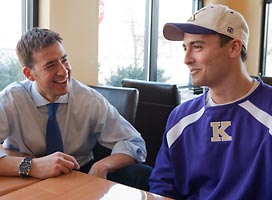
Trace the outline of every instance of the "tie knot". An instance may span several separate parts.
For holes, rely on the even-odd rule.
[[[51,117],[51,119],[56,117],[56,112],[59,105],[59,103],[50,103],[46,106],[48,107],[48,113],[50,119]]]

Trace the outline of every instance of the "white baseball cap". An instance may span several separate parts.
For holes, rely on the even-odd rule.
[[[219,33],[230,37],[234,39],[239,39],[242,43],[245,48],[247,48],[248,42],[249,33],[249,29],[246,21],[242,15],[238,11],[233,10],[226,6],[217,4],[219,5],[210,5],[203,8],[198,11],[191,16],[186,23],[168,23],[164,25],[163,32],[164,37],[169,40],[176,41],[182,41],[184,36],[184,32],[192,34],[212,34]]]

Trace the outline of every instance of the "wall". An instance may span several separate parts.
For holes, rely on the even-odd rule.
[[[212,4],[224,4],[229,6],[229,7],[238,11],[243,15],[248,23],[249,28],[250,32],[249,42],[248,49],[247,54],[248,52],[248,59],[246,62],[247,69],[250,75],[256,75],[258,74],[259,66],[260,55],[261,43],[261,36],[262,20],[263,0],[205,0],[204,3],[205,5]]]
[[[72,66],[72,73],[75,78],[86,84],[92,84],[94,85],[98,83],[98,12],[98,8],[99,0],[45,0],[39,0],[39,26],[43,28],[48,28],[60,33],[63,39],[63,44],[68,55],[68,57]]]

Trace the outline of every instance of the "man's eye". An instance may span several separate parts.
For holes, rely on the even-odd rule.
[[[202,49],[202,46],[198,45],[194,45],[193,48],[196,49]]]
[[[45,70],[49,70],[54,69],[55,65],[51,64],[53,65],[49,65],[45,67]]]
[[[68,59],[64,59],[63,58],[62,63],[68,63]]]

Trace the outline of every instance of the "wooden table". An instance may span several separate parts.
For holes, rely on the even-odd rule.
[[[30,177],[0,177],[0,200],[15,200],[19,199],[28,200],[52,200],[50,199],[59,200],[59,199],[66,200],[128,200],[170,200],[170,199],[141,190],[127,186],[107,180],[86,174],[76,171],[72,171],[71,173],[59,176],[54,178],[50,178],[43,180]],[[10,156],[26,156],[20,152],[5,150],[0,143],[0,150],[5,152]]]
[[[18,157],[30,156],[30,155],[22,153],[18,151],[12,150],[10,150],[3,148],[2,144],[0,144],[0,150],[6,153],[7,155],[12,156],[20,156]]]
[[[36,183],[40,181],[40,179],[38,179],[30,177],[25,178],[21,177],[6,177],[0,176],[0,197],[6,194],[19,189],[30,185]],[[13,151],[9,150],[3,148],[1,144],[0,145],[0,150],[5,152],[6,153],[10,156],[25,156],[25,154],[23,154],[17,151]]]
[[[57,177],[39,181],[35,183],[29,185],[0,197],[1,200],[12,200],[16,199],[33,200],[46,200],[50,199],[59,200],[61,199],[64,200],[117,200],[169,200],[169,198],[162,197],[145,191],[140,190],[117,183],[93,176],[76,171],[72,171],[71,173]],[[10,177],[11,180],[15,177]]]
[[[39,179],[29,177],[25,178],[19,177],[1,177],[0,175],[0,198],[1,200],[1,196],[11,192],[19,189],[30,185],[36,183],[40,181]]]

